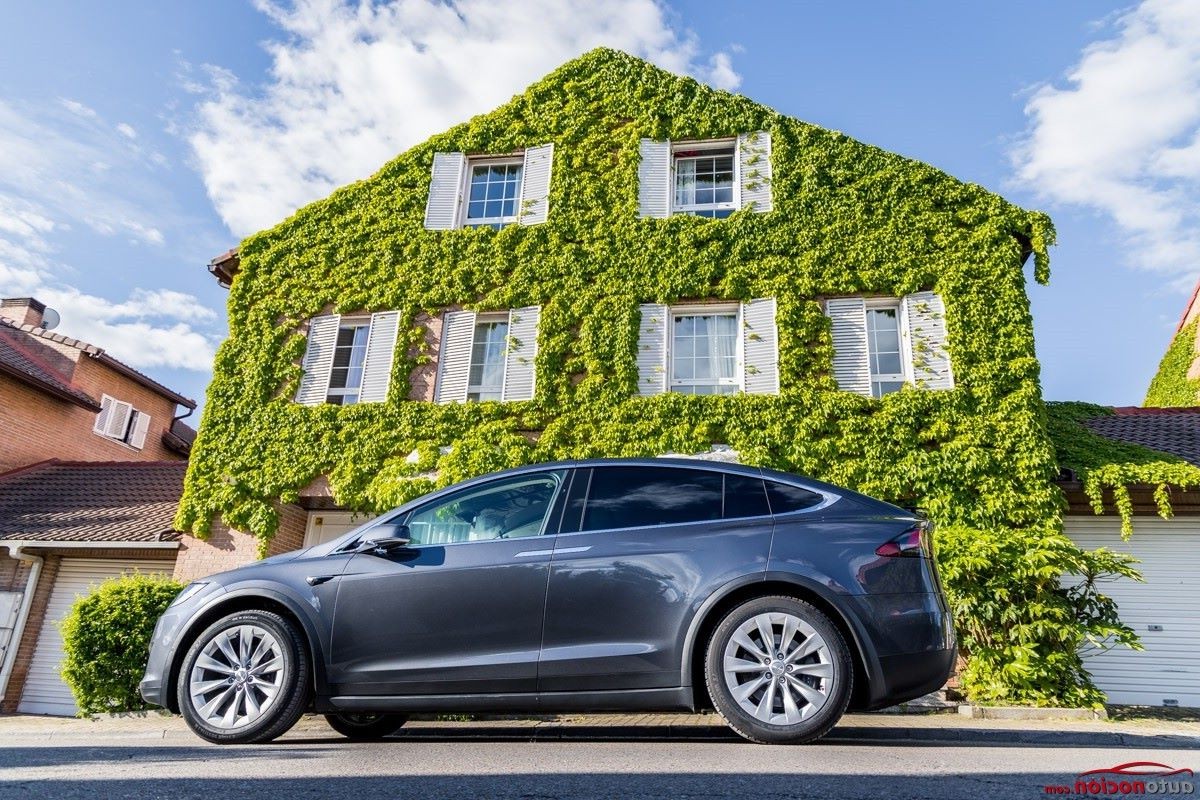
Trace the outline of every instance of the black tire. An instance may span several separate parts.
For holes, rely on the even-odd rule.
[[[178,676],[177,694],[180,710],[189,728],[204,740],[219,744],[239,744],[262,743],[273,740],[294,726],[309,704],[311,688],[311,670],[307,644],[294,624],[277,613],[260,610],[248,610],[234,613],[215,622],[202,632],[188,650]],[[278,691],[268,706],[263,702],[261,716],[249,723],[230,730],[212,724],[203,718],[194,704],[190,690],[190,677],[198,659],[209,643],[230,629],[242,626],[255,626],[270,633],[278,645],[280,658]]]
[[[731,610],[718,625],[709,641],[705,661],[705,679],[713,704],[732,729],[746,739],[763,744],[797,744],[811,742],[826,734],[843,717],[851,696],[853,679],[851,654],[841,633],[825,614],[806,602],[787,596],[771,596],[750,600]],[[825,641],[824,655],[803,656],[795,663],[815,669],[813,662],[822,660],[819,668],[829,672],[828,678],[799,674],[799,667],[794,675],[787,668],[787,659],[778,659],[775,653],[767,653],[772,663],[763,665],[763,672],[744,671],[727,678],[724,667],[726,651],[739,627],[767,613],[780,613],[793,616],[810,626]],[[785,709],[782,693],[787,685],[791,700],[801,712],[811,704],[800,692],[790,688],[798,681],[825,694],[824,702],[804,718],[789,724],[771,723],[750,713],[734,696],[727,680],[744,681],[738,685],[746,687],[761,680],[761,687],[749,695],[747,702],[761,705],[767,718],[784,715]],[[763,638],[760,633],[751,632],[751,642],[761,647]],[[777,647],[782,633],[777,637],[772,627],[773,647]],[[745,649],[738,649],[739,661],[747,661]],[[771,669],[786,670],[783,674]]]
[[[327,722],[335,731],[352,740],[378,740],[395,733],[408,720],[406,715],[391,713],[362,714],[348,713],[332,713],[324,715]]]

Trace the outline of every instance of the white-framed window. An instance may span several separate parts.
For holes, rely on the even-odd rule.
[[[921,389],[941,390],[954,388],[955,382],[948,342],[945,303],[939,295],[931,291],[923,291],[901,297],[870,297],[854,296],[830,298],[825,301],[825,311],[830,320],[833,349],[832,373],[840,389],[877,398],[896,392],[908,384]]]
[[[504,159],[488,159],[468,159],[464,196],[462,225],[466,227],[488,226],[497,229],[517,221],[520,212],[523,171],[523,162],[522,158]]]
[[[509,314],[479,314],[475,320],[468,380],[467,401],[501,400],[503,397],[506,355],[509,326]]]
[[[878,398],[901,389],[906,383],[911,381],[910,370],[906,369],[901,336],[901,313],[899,300],[871,300],[866,303],[866,339],[872,396]]]
[[[343,317],[340,321],[335,345],[326,398],[327,403],[338,405],[350,405],[358,402],[362,385],[367,348],[371,322],[370,318],[349,318]]]
[[[726,218],[738,208],[738,193],[736,187],[737,164],[736,141],[674,143],[672,149],[673,196],[671,214],[688,214],[711,218]]]
[[[93,433],[136,449],[143,449],[151,417],[146,413],[135,408],[129,403],[104,394],[101,400],[101,409],[94,422]]]
[[[670,370],[670,391],[697,395],[732,394],[742,390],[741,348],[738,328],[739,310],[737,306],[700,308],[672,308],[669,352]]]
[[[639,305],[640,320],[636,364],[638,375],[638,393],[643,396],[672,392],[700,395],[731,394],[741,392],[752,394],[779,394],[778,341],[775,298],[760,298],[741,303],[712,302],[674,305],[645,304]]]
[[[298,403],[312,406],[324,404],[344,405],[387,401],[398,331],[399,311],[381,311],[369,315],[363,314],[343,317],[335,314],[314,317],[309,321],[306,350],[302,364],[303,373],[295,398]]]

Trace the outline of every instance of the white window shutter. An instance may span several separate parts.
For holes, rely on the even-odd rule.
[[[638,171],[639,193],[639,213],[640,217],[665,218],[670,214],[672,189],[671,182],[671,146],[669,141],[658,141],[647,139],[640,139],[640,161]]]
[[[948,352],[944,302],[940,296],[932,292],[921,292],[903,297],[904,333],[912,363],[914,384],[919,387],[929,389],[950,389],[954,387],[954,382],[950,357]]]
[[[309,325],[307,349],[302,364],[304,372],[295,399],[300,404],[312,406],[326,403],[330,376],[340,323],[340,315],[326,315],[312,318]]]
[[[115,399],[105,394],[101,400],[101,408],[96,417],[93,428],[94,432],[101,435],[106,435],[106,427]]]
[[[130,435],[129,444],[135,448],[143,450],[151,418],[150,416],[142,412],[138,411],[134,423],[134,427]]]
[[[550,185],[553,155],[553,143],[526,148],[522,173],[521,203],[519,215],[519,224],[530,225],[545,223],[548,218]]]
[[[378,402],[386,402],[388,396],[398,330],[399,312],[395,311],[376,312],[372,315],[364,360],[362,382],[359,395],[359,403]]]
[[[113,400],[108,417],[106,421],[105,436],[123,441],[128,430],[129,423],[133,408],[128,402]]]
[[[465,402],[468,392],[470,367],[476,317],[475,312],[461,311],[444,314],[442,336],[438,361],[438,371],[435,392],[435,401],[439,403]]]
[[[523,401],[532,399],[535,388],[535,360],[537,352],[537,340],[540,317],[540,306],[533,306],[510,311],[508,333],[509,342],[506,354],[502,399],[506,401]]]
[[[765,130],[752,133],[738,135],[737,142],[738,163],[740,179],[740,207],[751,207],[755,213],[765,213],[773,210],[771,159],[771,134]]]
[[[458,227],[459,203],[467,157],[462,153],[434,153],[430,187],[425,216],[425,228],[431,230],[448,230]]]
[[[778,345],[776,318],[776,298],[753,299],[742,306],[743,363],[744,374],[743,385],[745,392],[752,394],[779,394]]]
[[[637,358],[639,394],[643,396],[652,396],[666,391],[667,371],[667,337],[670,326],[668,317],[669,311],[668,306],[655,304],[643,304],[639,306],[641,314]]]
[[[834,298],[826,301],[826,312],[831,320],[832,338],[834,350],[833,365],[834,376],[840,389],[870,396],[871,391],[866,332],[866,317],[865,302],[862,297]]]

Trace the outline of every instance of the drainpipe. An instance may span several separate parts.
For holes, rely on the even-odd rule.
[[[0,703],[6,695],[8,683],[15,661],[37,587],[44,558],[24,551],[22,547],[9,544],[8,548],[10,557],[30,563],[30,571],[27,578],[25,591],[0,672]]]

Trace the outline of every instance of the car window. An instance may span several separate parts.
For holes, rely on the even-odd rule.
[[[767,480],[765,480],[770,507],[772,514],[779,514],[806,509],[818,504],[824,499],[822,495],[812,491],[798,486]]]
[[[582,531],[716,520],[721,518],[722,492],[722,476],[721,472],[675,468],[633,467],[596,467],[593,472],[583,514]]]
[[[413,511],[407,521],[413,545],[445,544],[506,538],[519,538],[539,535],[563,475],[560,471],[504,479],[457,493]]]
[[[724,474],[724,510],[723,517],[727,519],[770,515],[763,478],[734,474]]]

